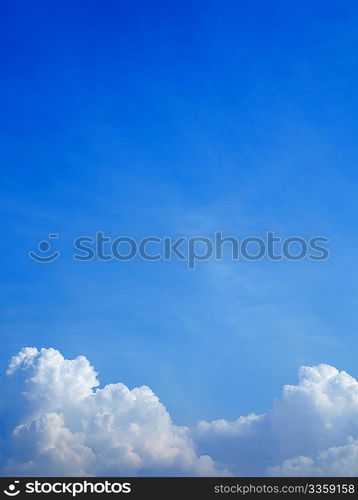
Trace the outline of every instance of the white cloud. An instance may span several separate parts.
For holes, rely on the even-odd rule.
[[[155,394],[146,386],[129,390],[124,384],[110,384],[101,389],[93,389],[99,385],[94,369],[83,356],[67,361],[57,350],[26,348],[11,360],[8,371],[8,377],[15,377],[15,387],[22,392],[25,399],[25,411],[21,411],[21,421],[15,425],[10,436],[5,436],[8,451],[2,472],[6,474],[82,475],[167,475],[171,474],[188,475],[224,475],[229,472],[217,468],[210,457],[197,455],[188,429],[174,425],[168,413]]]
[[[343,476],[356,477],[358,474],[358,440],[349,437],[346,445],[328,448],[328,449],[319,453],[316,457],[312,458],[303,456],[299,456],[292,459],[287,459],[280,465],[268,469],[269,475],[276,476]]]
[[[301,367],[299,371],[299,384],[285,386],[280,399],[274,402],[272,410],[262,416],[250,415],[232,422],[221,420],[209,423],[201,421],[193,432],[200,451],[205,449],[207,453],[224,463],[237,475],[355,475],[358,469],[357,441],[351,440],[358,437],[358,382],[345,372],[340,372],[332,366],[322,364],[315,367]]]
[[[96,372],[85,357],[81,356],[73,360],[66,360],[57,350],[25,348],[11,360],[7,373],[1,404],[2,421],[6,423],[1,432],[1,465],[3,474],[12,475],[191,475],[273,475],[290,476],[309,475],[318,476],[333,475],[356,476],[358,472],[358,383],[354,378],[327,365],[300,368],[298,385],[285,386],[280,399],[275,401],[271,410],[261,416],[253,414],[230,421],[222,419],[212,422],[200,422],[192,429],[175,425],[158,397],[146,386],[130,390],[123,384],[110,384],[100,390]]]

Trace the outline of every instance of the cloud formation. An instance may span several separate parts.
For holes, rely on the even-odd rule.
[[[358,444],[355,440],[358,436],[358,382],[344,371],[340,372],[332,366],[322,364],[315,367],[301,367],[299,371],[299,381],[297,385],[286,385],[283,389],[281,398],[275,401],[271,410],[262,416],[250,415],[232,422],[224,420],[210,422],[200,422],[193,432],[200,450],[204,449],[218,460],[222,461],[236,475],[314,476],[343,475],[356,475],[358,468]]]
[[[2,422],[0,466],[2,475],[61,475],[65,476],[112,475],[183,475],[216,476],[228,475],[317,476],[356,476],[358,472],[358,382],[346,373],[327,365],[300,368],[298,384],[285,386],[279,399],[275,401],[271,410],[264,414],[243,416],[234,421],[218,420],[211,422],[200,422],[192,429],[175,425],[166,409],[155,394],[146,386],[130,389],[120,383],[108,385],[101,389],[94,369],[85,357],[80,356],[73,360],[67,360],[55,349],[24,348],[10,362],[3,385],[4,389],[0,409]]]
[[[4,436],[8,455],[3,462],[3,474],[12,475],[22,474],[65,475],[83,476],[92,475],[227,475],[227,471],[217,468],[210,457],[197,455],[188,429],[174,425],[168,413],[155,394],[146,385],[130,390],[123,384],[109,384],[102,389],[96,388],[99,384],[96,373],[86,358],[81,356],[73,360],[65,360],[58,350],[25,348],[11,360],[7,373],[8,378],[15,378],[13,385],[23,394],[24,401],[20,408],[20,416],[12,415],[16,423],[10,435]]]

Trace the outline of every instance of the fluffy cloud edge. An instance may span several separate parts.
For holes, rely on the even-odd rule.
[[[221,419],[211,422],[200,421],[192,428],[175,425],[165,407],[149,387],[145,386],[130,389],[122,383],[110,384],[100,389],[97,374],[88,360],[83,355],[68,361],[57,349],[26,347],[11,359],[3,383],[11,397],[4,397],[1,406],[2,419],[8,423],[1,432],[2,449],[0,463],[2,475],[98,476],[102,475],[185,476],[354,476],[358,474],[358,382],[345,372],[325,364],[312,367],[300,367],[297,385],[284,385],[281,397],[274,401],[272,409],[261,415],[251,414],[232,421]]]

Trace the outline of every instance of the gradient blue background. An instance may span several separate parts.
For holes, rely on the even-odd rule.
[[[126,2],[122,1],[28,2],[15,0],[1,4],[1,228],[1,368],[22,346],[57,347],[68,357],[85,354],[100,373],[101,383],[122,381],[130,386],[148,384],[162,399],[177,423],[192,423],[198,419],[231,418],[250,412],[267,410],[285,382],[294,382],[299,365],[326,362],[357,376],[357,171],[358,3],[353,1],[270,1]],[[190,272],[183,262],[73,262],[72,238],[101,231],[111,236],[128,235],[138,238],[148,235],[213,235],[217,230],[240,237],[274,231],[283,237],[293,235],[330,237],[331,258],[325,262],[207,262]],[[32,261],[26,253],[53,232],[61,234],[56,246],[63,256],[46,266]]]

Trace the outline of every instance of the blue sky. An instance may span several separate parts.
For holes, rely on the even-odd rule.
[[[284,383],[296,381],[297,366],[325,362],[357,376],[357,268],[355,251],[357,244],[357,86],[358,82],[357,23],[358,6],[355,1],[187,2],[32,2],[15,1],[1,6],[1,204],[2,240],[1,367],[23,346],[54,347],[70,358],[84,353],[99,371],[102,383],[124,381],[129,387],[147,384],[158,394],[178,423],[189,424],[201,418],[208,420],[267,410]],[[324,262],[205,262],[192,272],[181,262],[78,262],[71,259],[73,237],[98,231],[114,236],[214,235],[215,230],[241,237],[274,231],[280,235],[329,236],[331,258]],[[37,264],[26,254],[51,233],[58,233],[61,258],[48,265]]]

